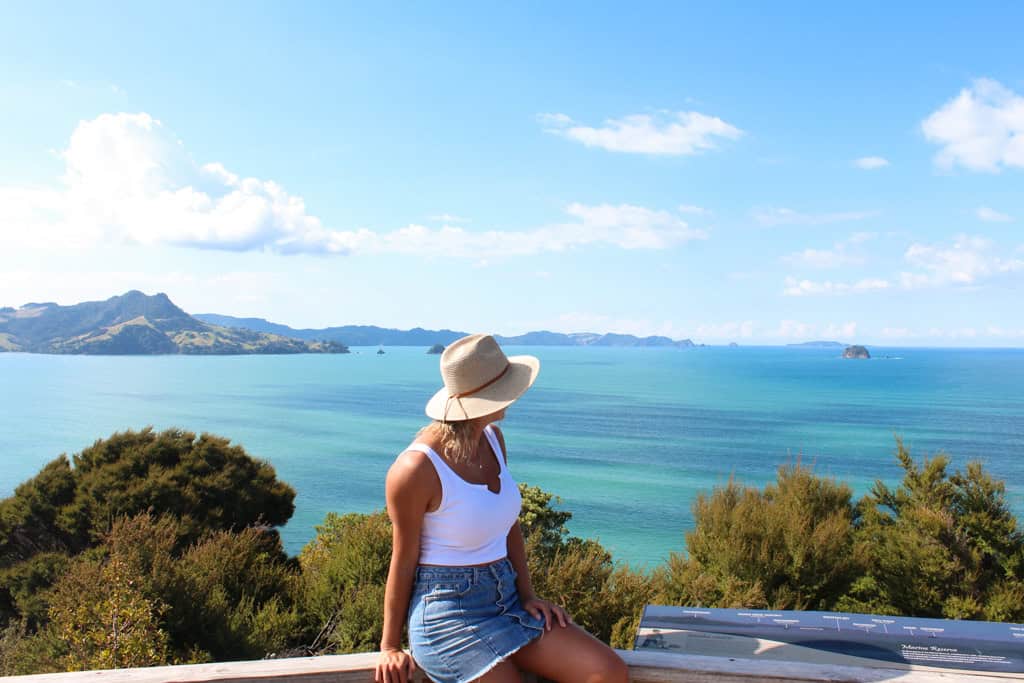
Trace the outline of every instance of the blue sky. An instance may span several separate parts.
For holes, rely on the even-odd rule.
[[[1019,38],[1024,9],[1019,3],[823,6],[819,3],[526,4],[220,3],[0,4],[0,306],[50,300],[67,304],[136,289],[165,292],[186,310],[262,317],[300,327],[355,323],[517,333],[535,329],[660,334],[710,343],[768,344],[823,338],[880,345],[1024,346],[1024,57]]]

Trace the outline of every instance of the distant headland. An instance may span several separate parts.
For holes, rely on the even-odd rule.
[[[204,354],[208,355],[249,354],[348,353],[346,345],[332,340],[305,340],[283,335],[215,325],[196,319],[178,307],[163,293],[150,296],[134,290],[107,300],[64,306],[53,303],[32,303],[16,308],[0,308],[0,351],[18,351],[55,354],[104,354],[115,355]]]
[[[217,314],[195,314],[197,319],[220,326],[266,332],[302,339],[324,339],[341,341],[350,346],[373,346],[382,344],[388,346],[445,346],[470,333],[446,329],[428,330],[417,327],[410,330],[403,330],[373,326],[349,325],[316,329],[296,329],[259,318],[240,318]],[[676,340],[663,336],[638,337],[633,335],[609,333],[561,333],[546,331],[533,331],[522,335],[512,336],[495,335],[495,339],[502,345],[627,347],[665,347],[688,348],[699,346],[689,339]]]
[[[110,299],[62,306],[52,302],[26,304],[16,308],[0,308],[0,351],[63,354],[155,355],[160,354],[254,354],[349,353],[348,346],[444,346],[470,333],[446,329],[428,330],[419,327],[405,330],[359,325],[349,325],[316,329],[296,329],[259,318],[242,318],[217,314],[189,314],[177,306],[163,292],[152,296],[133,290]],[[689,348],[699,346],[689,339],[674,340],[664,336],[639,337],[627,334],[569,333],[535,331],[516,336],[494,335],[502,345]]]
[[[788,347],[821,348],[842,348],[846,347],[846,344],[836,341],[807,341],[809,342],[796,343],[792,343],[785,345]]]
[[[446,329],[433,330],[417,327],[407,330],[367,325],[345,325],[320,328],[294,328],[261,318],[241,317],[212,313],[189,314],[174,304],[164,292],[152,295],[134,290],[103,301],[93,301],[64,306],[51,302],[25,304],[17,308],[0,307],[0,351],[58,354],[108,354],[112,355],[203,354],[211,355],[252,354],[349,353],[349,346],[420,346],[435,354],[440,353],[447,345],[470,332]],[[675,339],[665,336],[637,336],[629,334],[584,332],[564,333],[541,330],[513,336],[493,335],[503,345],[556,346],[565,347],[672,348],[686,349],[706,346],[688,338]],[[785,345],[792,348],[845,349],[848,345],[838,341],[817,340]]]

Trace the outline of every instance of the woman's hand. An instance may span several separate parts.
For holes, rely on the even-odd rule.
[[[407,653],[400,649],[388,649],[381,652],[376,668],[374,679],[376,683],[409,683],[416,668],[413,658]]]
[[[545,600],[536,597],[532,597],[522,602],[523,608],[529,613],[536,618],[543,618],[545,622],[547,631],[551,629],[554,621],[557,621],[560,626],[564,628],[571,622],[571,619],[566,611],[561,607]]]

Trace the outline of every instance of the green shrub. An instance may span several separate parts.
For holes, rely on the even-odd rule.
[[[893,490],[879,481],[858,504],[860,517],[855,536],[856,555],[862,573],[839,603],[841,609],[919,616],[1008,621],[1024,621],[1024,536],[1006,501],[1004,484],[991,478],[977,461],[968,464],[966,471],[947,474],[949,458],[942,453],[917,465],[901,440],[897,440],[897,457],[904,472],[903,482]]]
[[[818,478],[807,468],[797,464],[779,468],[775,483],[761,490],[740,486],[733,480],[708,496],[701,494],[694,504],[695,529],[686,536],[688,555],[671,557],[663,580],[672,602],[711,606],[770,607],[776,609],[830,609],[856,573],[853,557],[853,515],[850,489],[829,479]]]
[[[47,590],[67,565],[68,558],[103,543],[118,520],[149,512],[174,518],[175,524],[161,528],[172,535],[162,553],[183,549],[214,531],[240,531],[256,524],[263,526],[271,544],[279,543],[271,526],[284,524],[293,513],[294,490],[276,478],[273,468],[222,437],[173,429],[157,433],[148,428],[141,431],[126,431],[98,441],[72,458],[74,465],[63,455],[43,467],[39,474],[17,487],[13,496],[0,501],[0,621],[11,624],[23,620],[31,633],[47,622]]]
[[[555,509],[552,505],[561,503],[561,499],[554,496],[538,487],[520,483],[519,488],[522,499],[522,505],[519,520],[524,539],[530,544],[531,552],[549,558],[562,546],[568,536],[568,531],[565,525],[572,517],[571,512]]]
[[[240,530],[256,524],[275,526],[285,524],[293,512],[294,490],[276,479],[273,467],[248,455],[244,449],[221,437],[172,429],[158,433],[148,429],[122,432],[96,442],[73,457],[74,468],[64,455],[46,465],[38,475],[18,487],[12,497],[0,501],[0,567],[7,567],[46,551],[75,554],[102,541],[117,519],[145,512],[173,515],[180,520],[178,543],[185,545],[214,530]]]
[[[48,589],[67,568],[70,558],[61,552],[42,552],[26,560],[0,571],[0,612],[5,623],[18,622],[33,632],[48,619]]]
[[[316,527],[317,535],[302,551],[299,557],[303,577],[302,606],[308,618],[308,631],[315,649],[320,652],[344,653],[371,650],[379,645],[383,627],[383,592],[390,564],[392,537],[391,523],[385,512],[381,511],[370,514],[328,514],[323,524]]]
[[[69,671],[147,666],[170,663],[169,638],[160,623],[166,607],[161,601],[147,597],[136,579],[135,571],[124,558],[115,553],[104,562],[83,555],[75,560],[55,585],[50,607],[51,631],[66,645],[66,654],[61,660],[62,669]]]
[[[528,547],[528,557],[532,581],[537,594],[565,608],[576,623],[605,642],[611,642],[617,626],[619,645],[623,645],[622,624],[636,622],[644,606],[653,598],[654,585],[646,576],[623,565],[616,566],[611,555],[596,541],[571,538],[563,543],[550,556],[544,552],[535,552],[533,546],[539,541],[533,538]],[[627,637],[631,648],[632,636]]]

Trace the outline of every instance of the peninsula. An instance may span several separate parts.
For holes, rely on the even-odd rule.
[[[348,353],[348,347],[336,341],[318,341],[298,339],[283,335],[215,325],[194,318],[177,306],[163,293],[150,296],[135,290],[105,300],[63,306],[53,303],[30,303],[17,308],[0,308],[0,351],[18,351],[55,354],[211,354],[283,354],[306,353]]]
[[[470,333],[448,329],[428,330],[418,327],[408,330],[359,325],[338,326],[315,329],[296,329],[260,318],[240,318],[218,314],[195,314],[195,318],[219,326],[278,334],[300,339],[316,339],[337,340],[351,346],[376,346],[382,344],[389,346],[431,346],[438,344],[445,346]],[[546,331],[535,331],[515,336],[493,335],[501,345],[629,347],[665,347],[688,348],[698,346],[690,339],[675,340],[664,336],[637,337],[633,335],[609,333],[561,333]]]
[[[790,343],[785,346],[792,347],[815,348],[841,348],[847,345],[837,341],[820,341],[811,341],[799,343]]]

